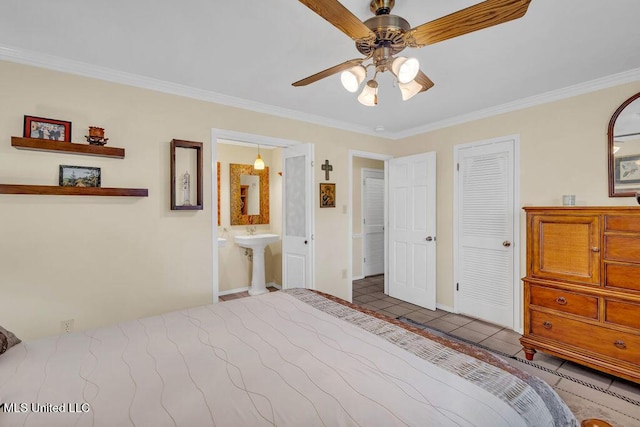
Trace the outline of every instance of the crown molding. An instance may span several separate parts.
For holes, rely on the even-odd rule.
[[[77,61],[18,48],[0,45],[0,60],[4,60],[102,80],[199,100],[305,122],[385,139],[398,140],[444,128],[564,99],[618,85],[640,81],[640,67],[627,71],[522,99],[416,127],[399,132],[377,132],[367,127],[291,110],[182,85]]]
[[[102,80],[199,100],[252,111],[305,122],[371,136],[384,137],[369,128],[323,117],[304,113],[218,93],[125,72],[51,55],[39,53],[18,48],[0,45],[0,60],[24,64]]]
[[[431,123],[404,131],[395,133],[391,138],[395,140],[409,137],[452,126],[490,117],[568,98],[600,90],[619,85],[640,81],[640,68],[636,68],[631,70],[608,76],[537,95],[462,115]]]

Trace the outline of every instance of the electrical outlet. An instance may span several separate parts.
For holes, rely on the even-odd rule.
[[[61,328],[61,332],[64,333],[69,333],[73,332],[74,326],[74,319],[70,319],[62,321],[61,322],[60,324]]]

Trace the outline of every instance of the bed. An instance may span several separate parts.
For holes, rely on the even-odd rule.
[[[302,289],[292,289],[159,315],[102,328],[19,343],[0,357],[0,426],[401,426],[577,426],[577,421],[551,387],[482,350],[422,331],[324,294]]]

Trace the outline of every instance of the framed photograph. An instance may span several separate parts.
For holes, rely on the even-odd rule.
[[[170,164],[171,194],[170,198],[171,202],[171,210],[203,210],[203,143],[183,140],[173,139],[170,145]]]
[[[71,166],[66,165],[59,165],[59,186],[74,187],[101,187],[101,169],[97,167]]]
[[[320,208],[335,208],[335,183],[320,183]]]
[[[67,142],[71,142],[71,122],[45,118],[24,115],[24,123],[23,136],[27,138],[32,138],[43,139]]]
[[[615,157],[615,182],[621,184],[629,184],[640,183],[640,155],[634,155],[630,156]]]

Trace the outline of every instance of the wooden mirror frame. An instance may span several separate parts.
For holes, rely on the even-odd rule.
[[[607,145],[608,155],[608,173],[609,197],[636,197],[636,191],[620,191],[616,192],[615,187],[615,157],[613,152],[614,144],[614,129],[616,121],[624,109],[630,104],[640,97],[640,91],[622,103],[620,106],[614,113],[609,122],[607,135],[608,141]]]
[[[171,195],[170,199],[171,203],[171,210],[203,210],[203,159],[202,155],[203,147],[203,142],[197,142],[173,139],[170,145],[171,149],[170,154],[170,163]],[[176,184],[177,180],[176,173],[176,148],[187,149],[191,149],[196,150],[196,171],[190,171],[192,176],[194,176],[195,185],[196,203],[193,205],[178,205],[178,196],[176,193]]]
[[[236,164],[230,164],[230,225],[250,225],[269,224],[269,167],[262,170],[255,170],[252,165]],[[259,176],[260,188],[260,215],[242,215],[240,196],[240,175],[252,175]]]

